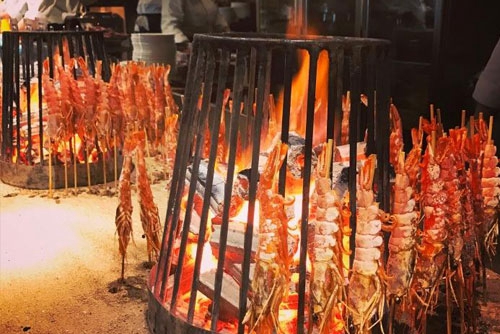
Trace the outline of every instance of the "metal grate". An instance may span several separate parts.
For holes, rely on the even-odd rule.
[[[304,148],[304,161],[301,173],[302,184],[301,188],[302,202],[300,217],[300,260],[296,271],[299,276],[297,291],[297,320],[296,333],[307,333],[306,260],[310,186],[312,176],[316,136],[321,132],[320,141],[334,140],[340,143],[342,111],[342,96],[348,90],[354,97],[366,94],[368,103],[365,109],[360,103],[352,102],[349,123],[349,153],[348,188],[351,198],[356,198],[356,175],[357,143],[366,138],[366,154],[376,153],[378,160],[376,184],[381,209],[389,209],[389,60],[387,54],[388,42],[381,40],[338,37],[313,36],[299,37],[278,35],[218,34],[220,35],[195,35],[187,83],[170,194],[168,204],[163,242],[159,261],[152,273],[150,285],[151,293],[148,321],[153,333],[214,333],[220,330],[223,285],[228,251],[228,232],[231,225],[231,204],[234,199],[237,176],[244,173],[248,180],[248,213],[244,235],[244,247],[238,291],[237,320],[234,331],[241,334],[249,330],[243,322],[248,305],[247,299],[251,277],[253,229],[259,176],[259,161],[268,144],[262,139],[272,125],[270,94],[283,96],[282,113],[278,125],[281,142],[291,144],[296,135],[291,132],[291,119],[295,119],[295,128],[299,123],[305,132],[300,135]],[[197,297],[200,293],[200,270],[207,230],[213,215],[213,196],[210,191],[219,180],[220,160],[220,133],[224,133],[227,150],[222,163],[225,169],[219,216],[218,252],[211,306],[206,327],[200,326],[195,310]],[[297,121],[296,110],[292,100],[292,83],[297,62],[297,51],[305,52],[310,58],[310,67],[305,79],[308,83],[303,118]],[[316,89],[318,65],[323,49],[328,55],[326,122],[315,122],[315,102],[318,98]],[[185,261],[187,244],[192,230],[197,230],[197,245],[193,271],[188,277],[189,303],[181,305],[180,298],[186,287],[186,267],[182,265]],[[286,197],[289,190],[287,183],[287,160],[279,170],[279,192]],[[227,88],[231,89],[232,108],[224,108],[224,93]],[[354,250],[355,215],[351,215],[351,225],[353,231],[350,243]],[[198,205],[199,222],[193,222],[193,207]],[[350,201],[351,212],[356,212],[356,201]],[[245,167],[237,166],[243,154]],[[201,177],[204,190],[200,190],[198,181]],[[200,201],[194,201],[198,193]]]
[[[48,60],[49,75],[53,79],[56,61],[61,62],[63,67],[69,67],[68,60],[80,57],[86,60],[91,75],[95,74],[96,61],[102,61],[102,78],[107,81],[110,76],[110,66],[105,53],[102,32],[70,31],[18,32],[3,32],[2,63],[2,132],[1,137],[2,141],[1,150],[2,164],[6,169],[9,165],[44,166],[48,164],[47,157],[43,153],[44,138],[47,125],[45,120],[47,113],[43,101],[42,76],[44,60]],[[21,153],[25,155],[20,159]]]

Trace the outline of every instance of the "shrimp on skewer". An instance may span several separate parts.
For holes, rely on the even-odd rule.
[[[264,170],[260,177],[259,186],[257,197],[260,203],[259,243],[256,258],[255,273],[251,285],[252,294],[249,308],[243,322],[249,324],[249,333],[265,334],[278,333],[285,333],[280,327],[278,315],[281,302],[286,296],[290,279],[289,265],[291,260],[288,250],[288,218],[286,210],[286,206],[293,204],[294,199],[286,199],[276,191],[275,176],[279,170],[285,157],[287,149],[286,144],[278,143],[273,149],[269,156]]]
[[[145,136],[144,131],[140,131],[135,134],[135,136],[138,142],[137,149],[137,181],[139,197],[140,210],[140,217],[144,233],[147,243],[147,247],[148,259],[150,263],[155,263],[159,255],[161,245],[161,226],[158,208],[154,201],[153,195],[146,167],[145,152]]]
[[[376,155],[371,155],[361,168],[359,176],[359,187],[357,199],[357,227],[355,237],[354,261],[351,275],[349,279],[348,307],[356,333],[369,333],[372,326],[371,319],[377,313],[380,322],[383,314],[385,300],[384,281],[381,263],[380,264],[383,242],[383,238],[381,234],[382,226],[381,216],[378,204],[374,200],[373,182],[376,160]]]
[[[342,228],[341,201],[336,191],[332,189],[332,182],[324,170],[324,165],[330,163],[325,158],[325,148],[320,156],[316,172],[316,182],[312,200],[311,217],[309,228],[310,242],[308,251],[312,266],[310,286],[312,305],[311,322],[309,333],[325,334],[334,332],[342,333],[345,329],[345,321],[340,320],[343,316],[337,316],[343,312],[339,307],[339,303],[345,302],[346,296],[342,257],[343,253],[342,244]]]
[[[387,295],[391,306],[390,333],[392,329],[393,314],[399,322],[407,323],[411,323],[407,316],[411,303],[408,296],[415,263],[416,253],[416,244],[418,223],[420,215],[416,203],[416,188],[419,170],[419,166],[421,155],[421,149],[419,131],[416,129],[412,129],[413,147],[405,161],[404,151],[400,150],[399,157],[395,166],[396,176],[393,188],[393,201],[392,214],[389,220],[392,222],[391,233],[388,245],[389,254],[386,269],[388,278],[387,281]],[[397,306],[394,302],[398,303],[397,309],[392,309]]]
[[[482,167],[482,177],[481,181],[483,202],[484,204],[484,221],[486,233],[484,240],[484,246],[486,253],[490,258],[490,259],[496,255],[496,249],[497,239],[499,232],[500,200],[500,168],[498,165],[499,160],[495,153],[497,149],[494,143],[491,139],[493,120],[491,116],[490,121],[488,135],[484,149],[484,153]]]
[[[119,182],[119,203],[116,212],[115,223],[119,239],[119,250],[122,260],[121,281],[124,281],[124,275],[125,259],[128,245],[132,237],[132,214],[133,208],[131,196],[131,182],[132,160],[133,142],[129,139],[127,139],[123,148],[124,156],[123,165]]]

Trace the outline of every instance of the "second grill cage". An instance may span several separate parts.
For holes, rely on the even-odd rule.
[[[49,122],[46,97],[42,85],[44,72],[52,78],[56,77],[60,68],[70,71],[74,78],[81,76],[81,68],[76,64],[78,57],[84,60],[90,75],[95,76],[97,61],[101,62],[101,73],[103,80],[107,81],[110,77],[110,66],[105,52],[103,32],[77,31],[63,31],[21,32],[3,32],[2,63],[2,121],[1,146],[2,180],[13,185],[30,188],[47,188],[49,156],[47,152],[50,131],[54,131],[55,124]],[[73,134],[68,140],[67,149],[71,157],[75,157],[75,142],[91,141],[93,146],[97,148],[96,154],[102,157],[102,153],[93,138],[78,138]],[[61,162],[54,158],[54,181],[54,186],[59,189],[65,185],[61,173]],[[102,167],[91,166],[95,183],[103,183]],[[83,170],[76,181],[79,186],[86,185],[84,166],[80,166],[81,161],[77,161],[78,168]],[[68,163],[73,164],[76,160],[68,157]],[[71,178],[73,178],[73,168],[69,168]],[[85,151],[80,159],[87,159]]]

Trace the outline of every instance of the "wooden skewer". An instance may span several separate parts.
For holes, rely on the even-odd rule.
[[[438,124],[442,124],[441,113],[441,109],[439,108],[437,108],[437,120]]]
[[[462,110],[461,117],[461,128],[465,127],[466,117],[466,111],[464,110]]]
[[[431,122],[434,121],[435,117],[434,112],[434,105],[432,104],[430,104],[430,118]]]
[[[329,178],[331,164],[332,160],[333,150],[333,139],[329,139],[327,145],[326,157],[325,166],[325,177]]]
[[[48,165],[49,171],[48,175],[49,179],[48,184],[48,197],[51,198],[53,197],[52,190],[52,180],[53,176],[52,171],[52,143],[50,142],[51,140],[49,139],[49,148]]]
[[[78,185],[77,170],[77,159],[76,140],[76,135],[75,133],[72,139],[73,143],[73,160],[74,178],[74,188],[76,192],[76,190]]]
[[[90,158],[88,147],[86,145],[86,160],[87,178],[87,184],[90,191],[91,183],[90,166],[89,160]]]
[[[470,130],[470,136],[473,137],[474,133],[475,122],[474,117],[475,116],[470,116],[470,126],[469,124]]]
[[[418,131],[420,139],[419,138],[419,143],[420,147],[422,145],[423,137],[423,128],[422,130],[423,124],[423,116],[420,116],[419,118],[419,122]]]
[[[487,143],[490,144],[491,144],[492,140],[491,137],[492,139],[493,122],[493,116],[490,116],[489,121],[488,138]]]
[[[436,132],[434,129],[431,133],[431,140],[432,154],[435,155],[436,143]]]
[[[68,141],[64,140],[64,174],[65,190],[66,194],[68,190],[68,170],[67,153],[67,142]]]
[[[113,139],[114,157],[114,176],[115,188],[119,187],[118,186],[118,176],[117,157],[117,147],[116,132],[117,131],[113,130]]]
[[[103,169],[103,183],[105,187],[107,183],[107,175],[106,162],[105,153],[104,149],[101,153]]]

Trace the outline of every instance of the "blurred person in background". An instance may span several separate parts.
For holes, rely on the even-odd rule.
[[[477,82],[473,93],[473,97],[476,102],[476,116],[481,112],[483,113],[483,117],[488,121],[490,116],[494,116],[494,121],[492,137],[496,145],[500,145],[500,39],[499,39],[484,69],[481,73]]]
[[[58,24],[62,25],[67,17],[71,17],[83,12],[85,6],[95,2],[95,0],[5,0],[0,3],[0,17],[9,18],[18,23],[18,29],[21,30],[33,28],[34,21],[44,25],[51,24]]]
[[[213,0],[162,0],[161,23],[162,32],[166,34],[175,34],[175,41],[178,51],[183,52],[188,50],[188,45],[192,40],[195,33],[203,33],[226,32],[230,30],[228,23],[219,12],[217,3]]]
[[[139,0],[137,6],[137,17],[135,23],[134,32],[145,33],[161,33],[161,22],[162,4],[162,0]]]

